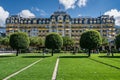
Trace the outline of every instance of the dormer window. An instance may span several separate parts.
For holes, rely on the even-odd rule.
[[[36,22],[36,20],[33,20],[34,25]]]
[[[25,23],[27,23],[26,19],[24,22]]]
[[[76,20],[76,24],[78,24],[78,20]]]
[[[23,20],[21,20],[20,23],[23,23]]]
[[[55,21],[55,17],[53,15],[52,17],[52,22],[54,22]]]
[[[19,21],[15,20],[15,24],[16,23]]]
[[[63,16],[58,16],[58,20],[63,20]]]
[[[39,20],[39,24],[41,24],[41,20]]]
[[[30,24],[31,22],[29,19],[28,23]]]
[[[11,20],[7,20],[7,23],[11,22],[9,21]]]
[[[69,17],[67,15],[66,20],[69,20]]]
[[[45,20],[43,20],[43,25],[45,22]]]

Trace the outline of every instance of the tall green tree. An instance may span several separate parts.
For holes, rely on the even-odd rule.
[[[31,37],[29,38],[30,42],[30,46],[32,47],[36,47],[38,43],[38,39],[37,38],[39,37]]]
[[[29,47],[29,44],[30,42],[27,34],[22,32],[17,32],[10,35],[10,41],[9,39],[10,42],[9,43],[12,48],[17,50],[16,56],[18,56],[20,48],[21,49],[25,49]]]
[[[109,44],[108,40],[106,39],[108,38],[102,37],[102,42],[101,47],[102,45],[102,50],[105,50],[105,46],[108,46]]]
[[[3,37],[1,44],[7,47],[9,46],[9,37],[5,37],[4,39]]]
[[[107,39],[108,38],[102,37],[102,45],[105,46],[109,45],[109,43]]]
[[[38,43],[37,44],[38,47],[44,46],[44,42],[43,38],[39,37],[37,39]]]
[[[115,44],[117,49],[119,49],[120,47],[120,34],[118,34],[115,38]]]
[[[61,36],[59,34],[55,33],[51,33],[47,35],[45,41],[45,47],[49,49],[52,49],[52,57],[55,49],[60,49],[63,45],[63,40]]]
[[[71,38],[67,36],[63,37],[63,47],[67,48],[66,49],[66,51],[68,47],[72,47],[74,44],[74,40]]]
[[[36,47],[34,48],[40,47],[44,45],[43,39],[40,37],[31,37],[29,38],[30,42],[30,46],[32,47]]]
[[[90,51],[93,49],[97,49],[101,44],[102,43],[102,39],[99,32],[94,30],[90,30],[85,32],[81,35],[80,42],[80,44],[81,48],[88,49],[89,53],[88,54],[89,58],[90,56],[91,51],[90,53]]]

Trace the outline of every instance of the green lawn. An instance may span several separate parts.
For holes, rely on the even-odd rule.
[[[22,54],[17,57],[14,55],[12,55],[0,56],[0,80],[15,72],[25,67],[38,60],[43,57],[42,56],[41,54]],[[37,67],[36,69],[33,69],[37,71]],[[28,72],[27,73],[30,75]],[[50,56],[49,54],[48,56]],[[51,58],[50,60],[52,60]]]
[[[47,57],[45,58],[40,62],[26,70],[20,73],[20,74],[15,76],[10,79],[11,80],[51,80],[52,76],[52,75],[56,61],[57,57],[57,55],[52,56],[54,57]]]
[[[120,57],[119,59],[120,54],[119,57],[117,54],[117,57],[112,58],[108,57],[110,58],[104,57],[97,57],[99,56],[103,56],[103,54],[101,55],[97,55],[93,54],[95,55],[92,54],[91,58],[87,58],[87,57],[83,55],[71,56],[70,55],[66,56],[62,56],[60,59],[59,67],[58,71],[57,80],[120,80],[120,63],[119,65]]]
[[[90,58],[86,57],[88,56],[84,54],[71,55],[73,54],[56,54],[52,57],[51,58],[51,54],[47,54],[43,59],[43,56],[40,54],[21,54],[17,57],[14,55],[12,55],[0,56],[0,80],[1,80],[11,74],[25,67],[38,60],[42,58],[42,61],[39,62],[31,67],[20,73],[9,79],[10,80],[51,80],[52,75],[55,65],[56,61],[58,56],[60,56],[60,59],[58,71],[57,80],[120,80],[120,54],[115,54],[115,57],[107,57],[106,54],[92,54]]]

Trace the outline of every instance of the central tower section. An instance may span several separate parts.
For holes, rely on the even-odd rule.
[[[49,32],[56,32],[63,36],[67,36],[71,37],[71,19],[70,14],[69,16],[66,12],[60,11],[56,11],[58,12],[55,12],[51,15],[50,20],[49,29],[50,27]]]

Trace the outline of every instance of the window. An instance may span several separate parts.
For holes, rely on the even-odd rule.
[[[69,17],[67,15],[66,20],[69,20]]]
[[[79,20],[79,23],[82,23],[82,20]]]
[[[23,20],[21,20],[20,23],[23,23]]]
[[[100,22],[100,20],[97,20],[98,25]]]
[[[56,20],[55,19],[54,15],[52,18],[52,21]]]
[[[36,24],[36,20],[33,20],[33,23]]]
[[[41,20],[39,20],[39,24],[41,24]]]
[[[76,20],[76,24],[78,24],[78,20]]]
[[[11,20],[7,20],[7,23],[11,22],[9,21]]]
[[[48,23],[49,23],[48,19],[47,22]]]
[[[25,23],[27,23],[26,19],[24,22]]]
[[[94,20],[94,24],[96,24],[96,20]]]
[[[30,24],[31,22],[29,19],[28,23]]]
[[[74,24],[74,20],[72,20],[73,25]]]
[[[43,24],[45,24],[45,20],[43,20]]]
[[[92,20],[90,20],[90,24],[92,24]]]
[[[19,21],[15,20],[15,24],[16,23]]]
[[[84,24],[87,24],[88,20],[86,18],[84,21]]]
[[[58,20],[63,20],[63,16],[58,16]]]

